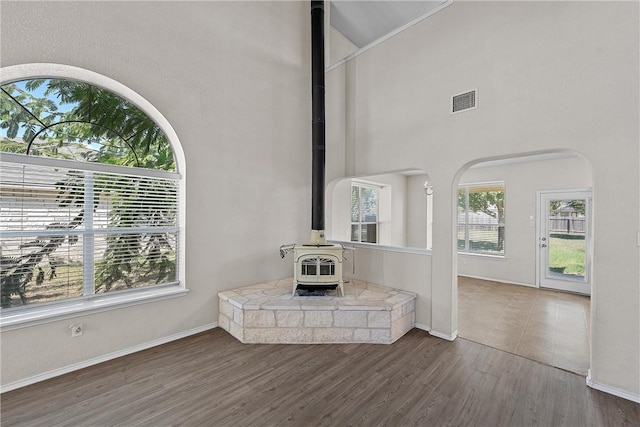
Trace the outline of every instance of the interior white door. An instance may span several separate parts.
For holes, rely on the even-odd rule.
[[[591,286],[590,274],[591,256],[592,252],[590,210],[591,212],[591,190],[581,190],[579,191],[547,192],[540,192],[538,200],[539,211],[538,218],[538,248],[537,252],[538,266],[538,285],[545,288],[549,288],[589,295]]]

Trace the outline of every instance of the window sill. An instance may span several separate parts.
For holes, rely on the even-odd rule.
[[[506,260],[506,255],[498,255],[482,253],[464,252],[458,251],[458,255],[461,256],[475,257],[491,259],[500,260]]]
[[[390,252],[411,253],[423,255],[431,255],[432,251],[430,249],[426,249],[410,247],[390,246],[386,245],[382,245],[377,243],[355,242],[351,241],[329,240],[329,242],[333,243],[340,244],[346,247],[362,248]]]
[[[142,304],[186,295],[189,291],[180,285],[171,285],[149,289],[126,291],[110,294],[102,294],[87,298],[39,306],[29,306],[28,308],[9,311],[0,313],[0,331],[3,332],[66,319]]]

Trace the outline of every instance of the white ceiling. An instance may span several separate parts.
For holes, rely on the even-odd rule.
[[[371,1],[361,0],[355,1],[331,0],[330,19],[331,25],[359,48],[364,47],[382,38],[421,17],[428,14],[431,10],[448,1],[449,0],[409,1],[398,0],[394,1]]]

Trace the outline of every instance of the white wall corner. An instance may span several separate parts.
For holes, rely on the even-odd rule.
[[[588,370],[586,381],[587,386],[600,391],[610,394],[638,403],[640,403],[640,394],[636,393],[629,392],[618,388],[594,381],[591,377],[591,370]]]
[[[415,328],[423,330],[427,332],[430,332],[431,330],[429,326],[424,324],[419,323],[415,323],[414,326]]]
[[[432,330],[429,330],[430,335],[450,341],[454,341],[457,337],[458,335],[458,331],[456,330],[451,334],[447,334]]]
[[[123,356],[127,355],[183,338],[212,329],[219,326],[217,322],[213,322],[202,326],[185,331],[165,337],[150,341],[131,347],[77,363],[29,377],[15,382],[0,386],[0,393],[6,392],[30,385],[39,382],[95,365]]]

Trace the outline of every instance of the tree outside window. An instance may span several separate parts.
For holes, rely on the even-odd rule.
[[[480,184],[460,185],[458,193],[458,251],[462,252],[495,255],[505,255],[505,209],[504,200],[505,190],[504,183],[491,183],[489,184]]]
[[[113,92],[79,81],[60,79],[32,79],[2,85],[0,93],[0,152],[6,153],[1,160],[0,197],[2,244],[0,248],[0,265],[2,308],[91,296],[98,293],[177,282],[178,224],[178,182],[173,151],[166,136],[156,123],[137,107]]]

